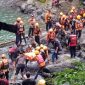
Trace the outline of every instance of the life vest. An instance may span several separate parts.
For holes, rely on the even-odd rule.
[[[39,65],[39,67],[44,67],[45,66],[45,62],[42,56],[43,55],[37,55],[37,61]]]
[[[82,30],[83,26],[83,23],[79,22],[77,23],[76,24],[76,30]]]
[[[54,31],[52,32],[48,32],[47,39],[50,40],[48,39],[54,40],[56,36],[55,32]]]
[[[75,35],[70,35],[70,41],[69,46],[76,46],[77,44],[77,36]]]
[[[8,63],[8,59],[2,59],[2,61],[4,64],[5,65],[9,64]]]

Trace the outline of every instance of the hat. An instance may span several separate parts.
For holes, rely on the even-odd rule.
[[[6,55],[4,54],[1,55],[2,58],[6,58]]]
[[[45,85],[46,81],[44,79],[40,79],[38,82],[38,85]]]

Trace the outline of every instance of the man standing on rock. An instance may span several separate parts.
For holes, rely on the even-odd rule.
[[[34,15],[31,15],[31,17],[28,21],[29,26],[30,26],[28,34],[28,38],[29,37],[33,36],[35,24],[36,21]]]
[[[46,27],[46,31],[48,31],[51,27],[52,29],[52,14],[50,10],[47,10],[46,14],[45,12],[45,19]]]

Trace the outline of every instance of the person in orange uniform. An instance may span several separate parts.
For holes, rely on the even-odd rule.
[[[50,28],[47,34],[47,45],[49,45],[49,43],[53,43],[52,44],[54,47],[54,43],[56,36],[55,32],[52,27],[51,30]]]
[[[35,24],[34,33],[35,40],[38,44],[39,46],[40,44],[40,35],[41,31],[39,25],[39,23],[37,23]]]
[[[79,39],[80,39],[82,30],[83,28],[83,24],[81,18],[80,14],[79,16],[78,14],[77,19],[79,21],[76,21],[76,34],[78,38]]]
[[[52,26],[52,14],[50,10],[46,10],[48,11],[45,13],[45,19],[46,27],[46,31],[48,31]]]
[[[76,52],[77,40],[77,35],[75,34],[73,34],[73,31],[70,35],[68,42],[68,44],[70,48],[70,52],[71,58],[74,58],[76,56]]]
[[[28,21],[29,26],[30,26],[28,34],[28,38],[29,37],[33,36],[35,24],[36,23],[36,19],[35,19],[34,15],[31,15],[30,19]]]

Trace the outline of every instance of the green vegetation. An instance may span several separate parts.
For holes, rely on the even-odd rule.
[[[46,85],[81,85],[85,85],[85,63],[80,62],[76,62],[73,64],[71,65],[75,68],[69,69],[71,68],[66,68],[64,71],[56,73],[57,72],[53,73],[54,77],[50,79],[51,78],[46,79],[47,83]],[[67,83],[68,84],[66,84],[66,83]]]
[[[40,2],[45,3],[47,1],[45,0],[39,0]]]

